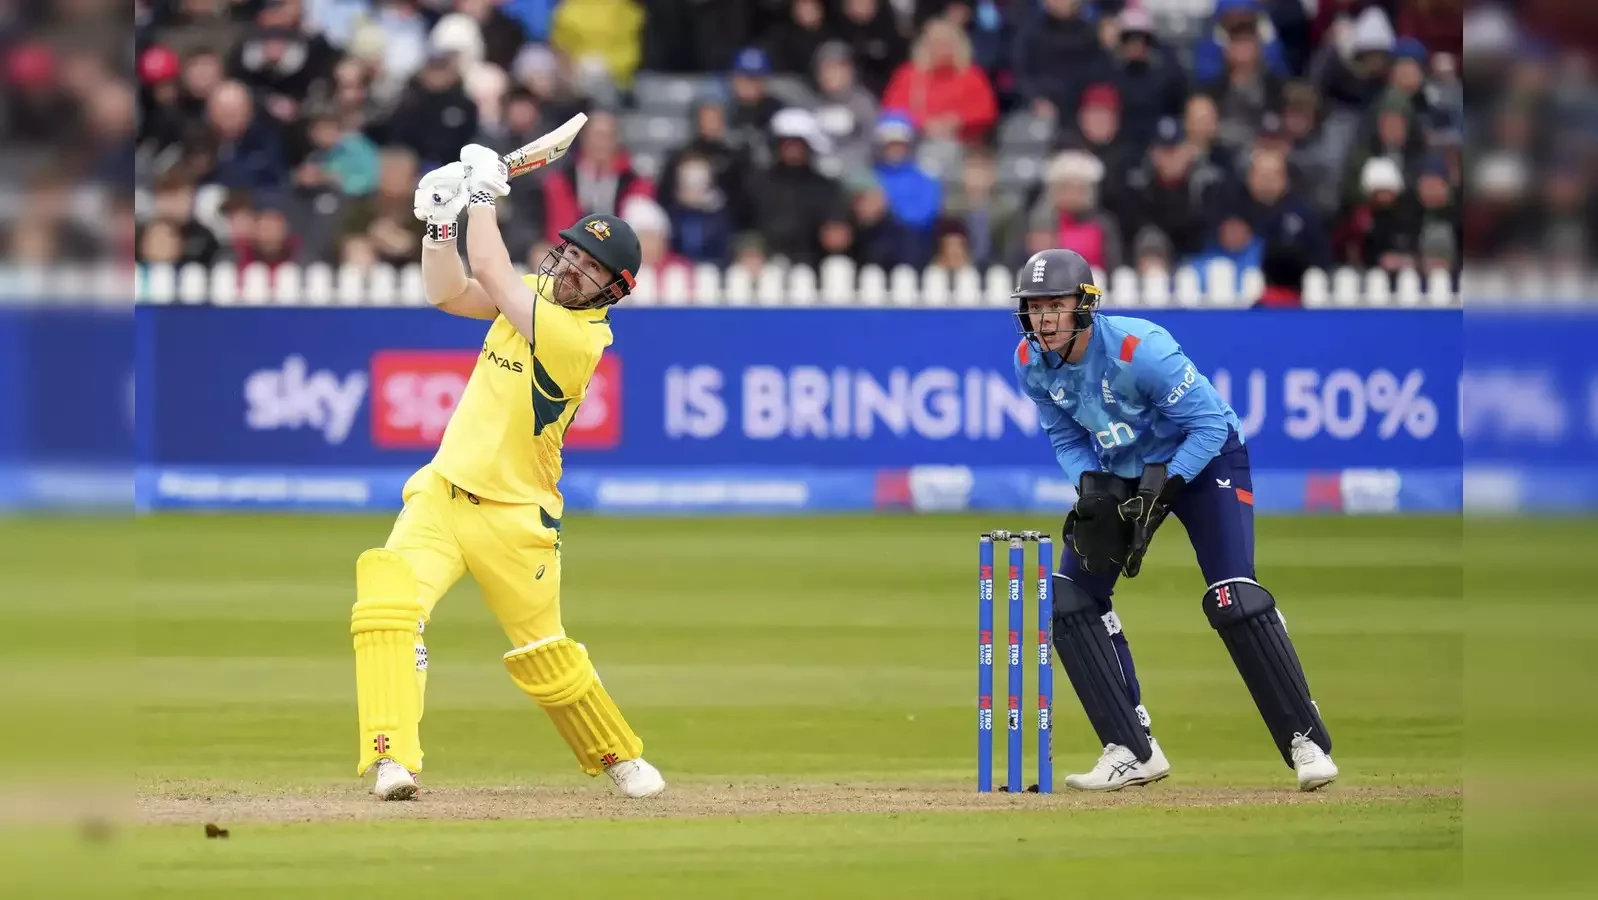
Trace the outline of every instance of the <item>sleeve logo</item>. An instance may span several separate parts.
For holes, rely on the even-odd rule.
[[[1184,371],[1182,381],[1175,386],[1168,394],[1164,401],[1167,406],[1180,401],[1196,383],[1197,376],[1194,366],[1189,362]]]

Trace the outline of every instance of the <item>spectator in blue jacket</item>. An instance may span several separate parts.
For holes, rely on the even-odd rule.
[[[283,185],[287,177],[278,126],[258,115],[247,89],[237,81],[227,81],[218,86],[208,98],[206,109],[215,150],[213,171],[205,181],[236,189],[276,189]]]
[[[942,205],[943,193],[940,182],[920,168],[914,156],[916,133],[908,117],[892,112],[879,118],[875,134],[879,145],[878,160],[874,168],[875,178],[885,194],[893,217],[913,231],[929,237]]]
[[[1208,267],[1211,262],[1222,259],[1229,260],[1235,267],[1238,279],[1233,291],[1241,291],[1243,275],[1250,269],[1259,268],[1263,262],[1265,243],[1254,231],[1245,212],[1241,209],[1235,207],[1222,211],[1217,217],[1211,241],[1203,251],[1185,260],[1184,264],[1194,267],[1198,275],[1201,291],[1207,293],[1213,289],[1209,283]]]
[[[1263,53],[1263,58],[1270,71],[1282,79],[1289,75],[1281,44],[1274,25],[1257,0],[1216,0],[1215,13],[1211,20],[1210,35],[1196,43],[1193,49],[1192,72],[1194,81],[1201,83],[1215,81],[1225,76],[1226,68],[1224,51],[1233,29],[1252,22]]]
[[[548,41],[551,18],[559,0],[500,0],[500,11],[521,25],[530,41],[543,43]]]
[[[1286,153],[1276,148],[1256,147],[1251,155],[1246,181],[1247,196],[1239,206],[1248,213],[1254,231],[1265,244],[1291,244],[1301,247],[1311,266],[1326,267],[1331,266],[1331,245],[1320,216],[1291,184]]]
[[[709,157],[695,150],[689,150],[677,157],[672,183],[672,194],[662,198],[671,223],[671,250],[693,262],[707,262],[722,266],[731,265],[736,223],[727,197],[717,182],[714,162]]]

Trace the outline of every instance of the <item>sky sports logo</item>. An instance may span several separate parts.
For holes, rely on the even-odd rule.
[[[404,450],[436,450],[481,354],[475,350],[386,350],[375,353],[370,362],[373,405],[371,424],[373,445],[381,449]],[[619,444],[621,433],[621,378],[619,358],[607,353],[601,360],[564,440],[565,449],[612,449]]]

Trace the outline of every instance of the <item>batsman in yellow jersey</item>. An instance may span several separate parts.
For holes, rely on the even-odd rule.
[[[506,168],[492,149],[470,144],[457,161],[425,175],[416,193],[416,215],[427,222],[422,267],[428,300],[446,313],[491,321],[477,363],[432,460],[403,486],[403,508],[384,547],[363,552],[356,562],[356,597],[352,612],[360,736],[358,775],[376,769],[375,794],[386,801],[415,797],[423,759],[419,733],[426,677],[424,627],[440,597],[467,572],[471,573],[513,647],[502,659],[510,677],[548,716],[584,772],[594,777],[604,771],[627,797],[652,797],[666,787],[660,772],[642,758],[642,743],[600,682],[586,647],[565,634],[560,612],[562,495],[559,490],[562,441],[606,347],[613,342],[608,308],[630,292],[641,257],[638,239],[626,222],[609,215],[589,215],[561,232],[563,243],[550,251],[539,275],[518,276],[499,232],[494,203],[511,189]],[[456,227],[463,207],[468,217],[467,254],[475,277],[467,278],[456,245]]]

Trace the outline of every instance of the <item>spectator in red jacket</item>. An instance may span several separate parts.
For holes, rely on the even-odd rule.
[[[935,139],[954,139],[969,144],[981,140],[994,126],[998,115],[996,98],[986,73],[972,63],[971,45],[964,33],[946,19],[936,19],[929,22],[913,50],[910,60],[898,68],[888,86],[882,101],[882,109],[902,111],[910,117],[918,132]]]
[[[654,184],[633,169],[629,154],[619,145],[617,121],[613,113],[600,110],[588,113],[588,120],[574,151],[575,163],[544,177],[542,183],[546,200],[546,239],[553,245],[562,242],[556,232],[585,215],[599,213],[617,215],[626,200],[637,194],[654,199]]]

